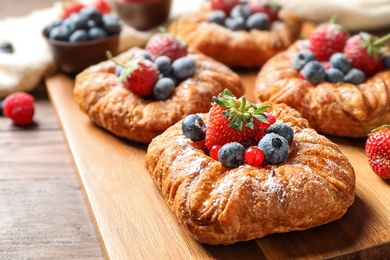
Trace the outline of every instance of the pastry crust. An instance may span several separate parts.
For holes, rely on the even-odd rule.
[[[276,54],[284,50],[291,45],[294,41],[298,39],[302,22],[298,17],[289,12],[281,10],[279,13],[280,20],[271,23],[270,30],[264,31],[257,30],[245,31],[234,31],[216,24],[208,22],[209,9],[199,12],[185,15],[179,18],[170,25],[169,32],[187,43],[192,48],[196,49],[222,63],[230,67],[243,67],[248,68],[255,67],[259,67]]]
[[[324,82],[314,86],[307,81],[299,78],[299,72],[294,69],[292,65],[292,60],[294,56],[298,51],[300,45],[306,42],[302,40],[297,42],[284,52],[277,55],[266,63],[257,75],[255,91],[259,101],[268,101],[285,103],[299,111],[309,122],[311,127],[321,133],[344,137],[366,137],[371,130],[381,125],[390,123],[390,70],[386,70],[378,73],[368,78],[366,82],[356,85],[345,83],[334,83]]]
[[[142,143],[149,143],[153,138],[184,117],[189,114],[208,111],[211,105],[212,97],[217,95],[226,88],[230,89],[236,95],[242,95],[244,90],[239,76],[223,65],[202,54],[191,52],[190,57],[196,62],[196,69],[194,75],[177,86],[170,98],[164,101],[158,101],[141,97],[124,88],[115,73],[115,64],[111,61],[106,61],[90,67],[75,77],[74,98],[83,112],[87,114],[93,122],[112,133],[130,140]],[[116,61],[124,63],[139,49],[133,48],[115,57]]]
[[[347,158],[342,154],[337,145],[307,126],[307,120],[303,119],[297,111],[283,104],[272,104],[271,111],[277,119],[289,124],[296,134],[290,145],[290,155],[284,163],[257,168],[246,164],[236,168],[230,169],[205,154],[203,145],[199,142],[195,143],[184,137],[181,130],[181,122],[176,124],[154,139],[149,145],[145,160],[145,166],[180,223],[200,242],[210,244],[227,244],[259,238],[274,233],[280,233],[306,229],[324,224],[340,218],[354,201],[355,193],[355,173]],[[207,124],[207,114],[203,114],[203,118]]]

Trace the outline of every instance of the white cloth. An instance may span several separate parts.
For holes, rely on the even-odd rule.
[[[353,31],[364,31],[376,29],[382,29],[390,26],[390,0],[328,0],[324,1],[316,0],[278,0],[282,7],[295,13],[305,19],[319,23],[329,21],[332,16],[336,15],[336,22],[348,30]]]
[[[44,77],[57,71],[57,67],[54,61],[48,45],[42,34],[43,29],[58,17],[61,10],[61,2],[57,2],[52,6],[45,9],[37,10],[26,16],[22,17],[10,17],[0,21],[0,42],[10,42],[14,48],[14,54],[0,53],[0,98],[4,97],[10,93],[18,91],[29,91],[35,88],[41,82]],[[124,25],[120,36],[119,51],[123,51],[131,47],[138,46],[143,46],[152,34],[156,32],[158,28],[143,32],[138,31],[131,27]],[[174,19],[178,16],[186,12],[199,8],[203,0],[193,0],[189,1],[177,0],[173,0],[171,8],[171,14],[169,19]],[[92,0],[84,0],[85,3]]]

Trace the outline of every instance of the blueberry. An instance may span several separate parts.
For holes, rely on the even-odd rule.
[[[383,56],[382,61],[383,64],[385,68],[390,68],[390,54],[387,54]]]
[[[265,30],[269,29],[270,23],[268,15],[267,15],[263,13],[256,13],[251,15],[250,15],[246,21],[246,27],[248,30],[253,29],[261,30]]]
[[[186,79],[190,77],[194,74],[196,67],[194,60],[187,56],[183,57],[182,57],[176,60],[172,63],[172,70],[173,74],[177,79],[181,80]]]
[[[182,131],[184,135],[188,138],[193,141],[199,141],[205,139],[206,133],[206,126],[202,118],[199,116],[195,114],[190,114],[183,119],[182,124]]]
[[[10,53],[10,54],[14,52],[14,49],[12,44],[8,42],[4,42],[0,44],[0,52],[5,53]]]
[[[3,116],[3,101],[5,100],[0,100],[0,116]]]
[[[67,26],[62,25],[52,28],[48,36],[49,38],[49,39],[61,41],[68,41],[68,40],[70,36],[70,32]]]
[[[360,70],[355,68],[352,68],[344,77],[344,82],[349,83],[356,85],[363,83],[366,79],[366,76],[363,71]]]
[[[208,17],[208,21],[211,23],[215,23],[220,25],[224,25],[226,17],[226,13],[220,10],[215,10],[210,13]]]
[[[351,63],[349,59],[342,53],[334,53],[330,58],[330,62],[332,66],[333,67],[338,69],[345,74],[351,69]]]
[[[156,58],[154,62],[157,67],[157,68],[161,74],[165,76],[169,75],[172,69],[171,63],[171,59],[167,56],[160,56]]]
[[[181,80],[176,78],[173,74],[172,70],[171,73],[166,76],[163,75],[162,77],[166,77],[169,78],[174,82],[175,86],[175,87],[179,86],[179,85],[181,82]]]
[[[230,30],[235,31],[245,30],[246,28],[245,21],[242,17],[238,17],[232,18],[233,17],[228,17],[225,21],[225,27],[229,28]]]
[[[247,4],[238,4],[232,9],[230,13],[230,17],[234,18],[238,17],[242,17],[245,21],[251,14],[251,10],[248,6]]]
[[[88,20],[87,17],[84,16],[80,14],[74,13],[68,18],[67,18],[69,23],[72,23],[74,27],[74,30],[83,29],[88,29],[88,21],[92,21],[93,20]]]
[[[160,78],[156,83],[153,90],[153,96],[155,100],[164,100],[168,99],[171,95],[175,87],[175,84],[173,80],[169,78]]]
[[[106,31],[110,35],[118,33],[121,29],[121,25],[120,24],[119,19],[116,15],[112,14],[105,14],[103,17],[103,24],[102,26]]]
[[[294,134],[294,132],[290,125],[287,124],[282,122],[275,122],[274,124],[270,125],[270,127],[265,131],[268,133],[274,133],[279,135],[285,138],[289,144],[293,140]]]
[[[78,14],[80,18],[87,21],[87,20],[91,20],[95,22],[97,25],[102,24],[103,20],[103,14],[96,8],[92,6],[90,6],[82,8]]]
[[[80,30],[76,30],[75,32],[71,34],[69,38],[69,42],[77,42],[88,41],[88,34],[87,30],[81,29]]]
[[[226,167],[233,168],[237,167],[243,164],[244,162],[244,157],[245,149],[243,145],[237,142],[229,142],[231,143],[224,144],[220,149],[218,153],[218,158],[221,164]]]
[[[304,65],[310,61],[316,60],[316,58],[314,54],[311,50],[305,49],[303,49],[296,54],[293,59],[293,67],[297,70],[299,71],[300,70],[304,67]]]
[[[49,25],[46,30],[47,34],[48,35],[52,29],[56,27],[61,25],[63,22],[63,20],[59,18],[58,18]]]
[[[325,71],[323,67],[319,61],[313,60],[314,61],[310,61],[303,67],[302,72],[304,76],[307,80],[313,84],[318,84],[324,80],[325,76]]]
[[[325,81],[333,83],[342,82],[344,81],[344,73],[340,70],[336,68],[332,67],[325,71]]]
[[[153,62],[153,59],[150,53],[147,51],[143,49],[138,51],[134,54],[135,59],[136,58],[141,58],[146,59]]]
[[[271,164],[277,164],[282,162],[286,160],[288,156],[288,142],[284,137],[279,135],[275,133],[267,133],[259,142],[258,147],[263,151],[265,160],[269,162]]]
[[[88,30],[88,39],[93,40],[102,39],[108,36],[105,30],[102,29],[98,27],[93,27]]]

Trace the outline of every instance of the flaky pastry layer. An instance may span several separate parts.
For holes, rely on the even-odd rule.
[[[310,126],[321,133],[345,137],[366,137],[371,130],[381,125],[390,123],[390,70],[386,70],[378,73],[368,78],[366,82],[356,85],[345,83],[334,83],[324,82],[315,86],[307,81],[299,78],[299,72],[293,68],[292,61],[294,56],[298,51],[298,46],[305,43],[302,41],[298,41],[287,50],[277,55],[266,63],[262,68],[257,76],[255,91],[259,101],[270,101],[280,103],[285,103],[299,111],[309,122]]]
[[[351,165],[335,143],[308,127],[308,123],[298,112],[283,104],[272,104],[271,112],[280,120],[288,124],[293,128],[295,135],[290,147],[290,155],[284,163],[257,168],[245,164],[237,168],[226,168],[206,154],[203,142],[194,143],[183,136],[180,122],[169,128],[149,144],[145,160],[145,166],[181,225],[185,227],[197,241],[209,244],[227,244],[259,238],[271,234],[307,229],[333,221],[343,216],[355,198],[355,174]],[[202,114],[206,124],[208,114]]]
[[[189,114],[208,111],[211,106],[212,98],[220,93],[226,88],[230,89],[237,96],[243,95],[244,90],[239,76],[227,67],[200,53],[190,53],[190,57],[196,62],[196,69],[194,75],[177,86],[170,98],[164,101],[158,101],[141,97],[124,88],[115,73],[115,64],[111,61],[105,61],[88,68],[76,76],[74,90],[74,99],[83,112],[87,114],[94,123],[116,135],[134,141],[142,143],[148,143],[156,136],[175,123]],[[139,48],[133,48],[114,58],[118,62],[125,64]]]

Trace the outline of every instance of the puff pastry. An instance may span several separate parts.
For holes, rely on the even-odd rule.
[[[291,151],[287,160],[280,164],[258,168],[245,164],[237,168],[226,168],[206,154],[204,146],[201,142],[192,142],[182,134],[180,122],[169,128],[149,144],[145,160],[145,166],[181,225],[186,228],[195,239],[203,243],[212,244],[230,244],[262,237],[271,234],[307,229],[336,220],[342,216],[353,202],[355,195],[355,173],[347,158],[342,154],[337,145],[307,126],[307,121],[295,110],[283,104],[272,104],[271,112],[276,118],[290,125],[296,133],[290,147]],[[208,114],[201,114],[206,123]]]
[[[246,31],[234,31],[219,25],[208,22],[208,17],[209,9],[205,8],[202,11],[185,15],[179,18],[170,25],[168,29],[170,33],[183,40],[191,47],[196,49],[222,63],[230,67],[243,67],[248,68],[261,66],[269,59],[276,54],[284,50],[292,44],[299,37],[302,21],[296,16],[293,13],[281,10],[279,13],[280,20],[272,22],[269,30],[265,31],[256,30]]]
[[[381,125],[390,123],[390,71],[386,70],[375,74],[367,79],[364,83],[357,85],[345,83],[334,83],[324,82],[314,86],[307,81],[299,78],[299,72],[294,69],[292,65],[292,60],[294,56],[298,51],[300,44],[304,44],[303,40],[297,42],[287,50],[277,55],[266,63],[257,75],[255,92],[259,101],[283,102],[296,109],[308,120],[311,127],[322,133],[338,136],[347,137],[366,137],[371,130]]]
[[[120,137],[142,143],[149,143],[153,138],[184,117],[189,114],[208,111],[211,105],[212,97],[220,93],[223,89],[227,88],[237,95],[242,95],[244,90],[239,76],[227,67],[200,53],[190,52],[190,57],[196,62],[196,69],[194,75],[177,86],[170,98],[164,101],[159,101],[143,98],[124,88],[115,73],[115,64],[111,61],[105,61],[88,68],[76,76],[74,90],[74,98],[82,111],[86,113],[95,124]],[[134,47],[114,58],[119,62],[125,63],[139,48]]]

